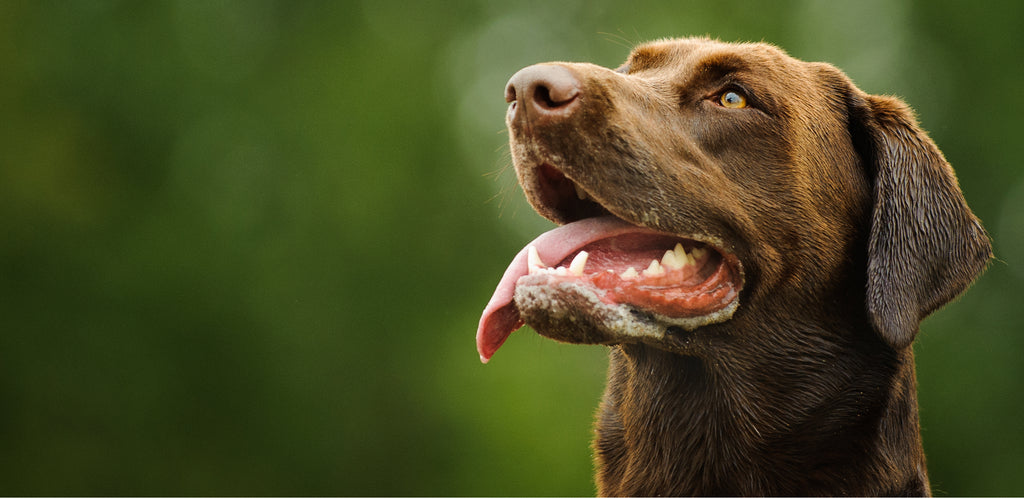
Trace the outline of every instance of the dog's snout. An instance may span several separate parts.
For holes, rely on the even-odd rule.
[[[535,118],[567,116],[572,113],[573,105],[580,93],[580,83],[570,70],[562,66],[550,64],[539,64],[522,69],[512,76],[505,88],[505,99],[510,105],[509,113],[512,118],[519,109]]]

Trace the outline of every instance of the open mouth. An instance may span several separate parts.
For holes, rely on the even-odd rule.
[[[558,219],[567,222],[575,221],[591,217],[610,215],[609,211],[589,196],[583,188],[568,178],[557,169],[549,164],[545,163],[536,168],[538,202],[549,211],[556,215]]]
[[[599,316],[622,316],[630,319],[616,325],[615,334],[624,336],[661,335],[668,326],[679,326],[688,329],[729,319],[736,308],[738,294],[742,284],[742,272],[737,258],[710,243],[633,224],[614,216],[576,184],[551,166],[541,165],[536,172],[540,206],[567,223],[541,235],[521,250],[507,269],[481,318],[477,335],[477,346],[482,361],[486,362],[515,330],[524,324],[523,315],[533,311],[558,312],[564,302],[586,302]],[[643,324],[635,321],[637,315],[644,316]],[[654,328],[652,332],[638,329]]]

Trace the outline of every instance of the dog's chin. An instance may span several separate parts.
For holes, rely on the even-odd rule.
[[[522,319],[540,335],[565,343],[610,345],[632,343],[645,343],[669,350],[677,349],[688,333],[700,327],[729,320],[739,306],[739,300],[734,298],[720,308],[701,315],[682,317],[671,317],[624,303],[608,303],[599,289],[573,281],[549,282],[541,275],[531,275],[520,280],[515,290],[514,301]]]

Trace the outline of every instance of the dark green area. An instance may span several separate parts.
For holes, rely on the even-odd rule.
[[[771,40],[799,58],[834,62],[869,92],[898,94],[908,101],[956,169],[967,198],[992,234],[998,259],[971,293],[925,322],[917,345],[924,437],[935,490],[954,495],[1021,495],[1020,469],[1024,468],[1024,300],[1024,149],[1023,93],[1024,3],[934,1],[628,2],[606,0],[478,2],[173,1],[0,1],[0,494],[529,495],[593,494],[588,431],[605,376],[603,348],[559,345],[522,330],[485,366],[478,363],[473,338],[480,311],[510,258],[527,241],[549,226],[525,205],[509,171],[502,92],[507,77],[529,63],[558,59],[618,65],[632,43],[659,37],[709,34],[724,40]]]

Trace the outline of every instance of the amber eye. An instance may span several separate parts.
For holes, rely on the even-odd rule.
[[[720,98],[720,102],[723,107],[730,108],[743,108],[747,106],[746,97],[739,93],[734,91],[729,91],[722,94]]]

